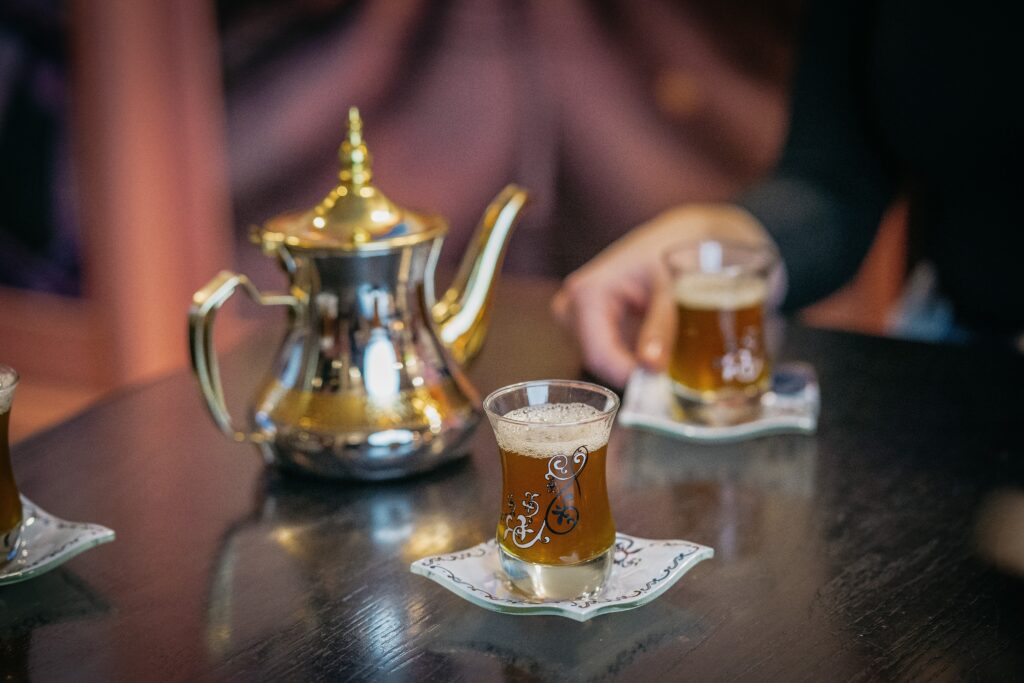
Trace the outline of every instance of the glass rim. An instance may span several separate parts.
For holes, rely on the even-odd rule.
[[[20,377],[18,372],[14,368],[0,363],[0,394],[3,394],[13,390],[18,384]]]
[[[618,396],[614,391],[595,383],[578,380],[550,379],[524,381],[504,386],[491,392],[483,401],[483,408],[488,415],[500,420],[517,425],[532,426],[542,426],[558,428],[583,425],[608,419],[609,415],[614,415],[620,407],[620,401]],[[539,422],[506,417],[497,413],[490,407],[498,397],[533,386],[554,386],[552,385],[589,390],[611,400],[609,407],[600,410],[598,414],[584,419],[558,422]]]
[[[664,249],[662,256],[664,265],[673,279],[687,273],[712,273],[732,277],[749,273],[768,273],[780,262],[781,258],[777,248],[770,242],[755,243],[709,237],[686,239],[673,243]],[[728,249],[754,255],[759,260],[750,264],[735,264],[712,271],[699,268],[685,268],[673,262],[673,256],[706,243],[714,243]]]

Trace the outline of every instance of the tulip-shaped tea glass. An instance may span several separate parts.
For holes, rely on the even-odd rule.
[[[18,373],[9,367],[0,364],[0,566],[17,556],[23,513],[19,494],[12,471],[9,449],[9,417],[15,388],[18,381]]]
[[[769,279],[777,263],[777,254],[772,246],[737,244],[712,240],[681,244],[667,253],[666,260],[673,277],[678,320],[677,335],[669,365],[669,373],[678,403],[689,418],[711,424],[730,424],[754,419],[759,409],[761,396],[770,386],[771,372],[764,332],[765,302],[769,289]]]
[[[564,380],[544,380],[515,384],[495,391],[484,400],[484,407],[495,434],[502,461],[503,483],[497,540],[502,567],[514,589],[531,598],[541,600],[565,600],[596,594],[607,578],[613,561],[615,527],[608,502],[605,467],[608,440],[619,402],[615,393],[594,384]]]

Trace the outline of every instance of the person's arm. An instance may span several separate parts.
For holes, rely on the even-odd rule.
[[[803,30],[793,91],[790,126],[782,157],[772,175],[739,198],[737,204],[748,211],[765,227],[777,245],[786,268],[788,291],[783,307],[792,308],[806,305],[834,291],[854,275],[873,239],[883,212],[895,193],[896,181],[877,131],[871,126],[872,105],[865,91],[868,85],[870,24],[874,3],[854,0],[820,0],[810,5]]]

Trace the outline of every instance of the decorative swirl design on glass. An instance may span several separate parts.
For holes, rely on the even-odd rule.
[[[536,501],[539,493],[525,492],[522,502],[523,514],[515,515],[514,504],[505,518],[505,529],[503,538],[508,539],[510,535],[513,543],[516,547],[524,549],[529,548],[538,542],[545,543],[550,542],[550,537],[544,534],[546,524],[542,524],[535,532],[532,527],[534,518],[539,510],[539,505]]]
[[[562,454],[551,457],[548,463],[548,472],[545,476],[545,480],[559,480],[564,481],[576,478],[585,466],[589,452],[586,446],[581,446],[570,456]]]
[[[549,502],[545,515],[545,523],[553,534],[564,535],[575,529],[579,521],[579,511],[575,504],[577,495],[581,492],[578,477],[586,465],[589,452],[586,446],[579,446],[571,456],[557,454],[548,461],[548,471],[545,476],[550,491],[554,484],[556,496]],[[559,489],[556,481],[565,482]]]
[[[559,454],[549,459],[546,476],[548,492],[555,494],[549,502],[539,528],[534,531],[533,524],[541,506],[537,503],[538,493],[525,491],[521,503],[522,511],[517,516],[515,503],[511,494],[507,500],[508,509],[505,519],[503,539],[510,540],[519,549],[529,548],[539,542],[543,544],[549,543],[551,538],[545,531],[558,535],[564,535],[575,529],[579,522],[579,511],[575,504],[580,491],[578,478],[586,465],[589,452],[586,446],[580,446],[571,455]]]

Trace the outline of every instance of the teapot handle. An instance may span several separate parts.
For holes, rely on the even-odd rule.
[[[287,294],[262,294],[247,276],[224,270],[194,294],[189,313],[189,344],[192,364],[209,411],[220,430],[230,438],[239,442],[262,442],[265,438],[262,434],[239,430],[234,427],[224,397],[216,353],[213,344],[213,324],[218,310],[240,286],[253,301],[261,305],[285,305],[295,309],[300,305],[297,298]]]

